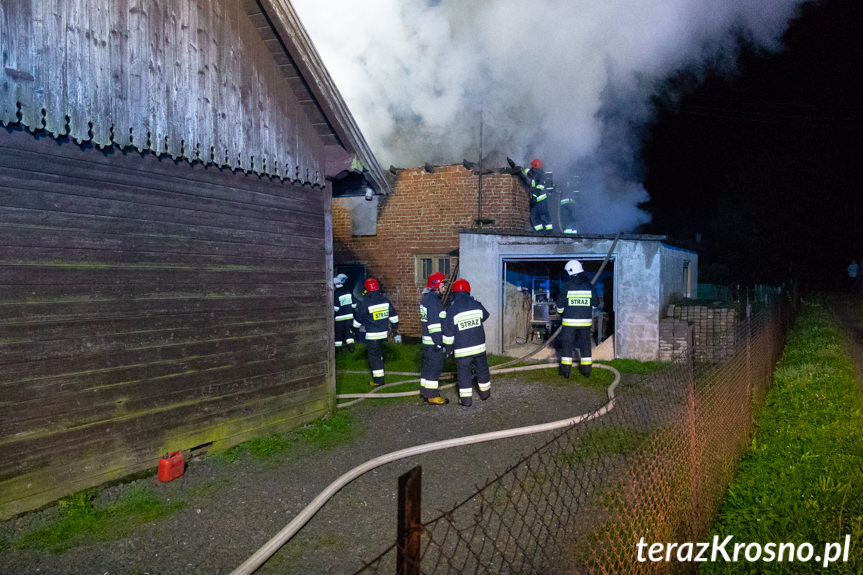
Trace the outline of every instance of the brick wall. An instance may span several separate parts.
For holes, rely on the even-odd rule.
[[[400,171],[392,194],[380,200],[378,209],[377,232],[375,236],[352,236],[351,211],[335,200],[333,207],[334,265],[357,263],[365,265],[368,275],[377,279],[399,313],[401,333],[416,336],[420,334],[418,306],[425,283],[416,280],[416,257],[424,255],[443,255],[458,249],[459,230],[476,227],[478,213],[478,176],[459,165],[435,167],[433,174],[421,168]],[[518,178],[508,174],[495,173],[482,175],[482,218],[495,220],[482,228],[500,232],[523,231],[529,229],[529,215],[528,196]],[[457,265],[458,257],[451,257],[452,270]]]

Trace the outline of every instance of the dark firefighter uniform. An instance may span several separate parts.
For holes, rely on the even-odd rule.
[[[371,279],[365,282],[367,296],[357,306],[353,324],[356,329],[364,325],[365,330],[365,341],[368,353],[367,357],[373,380],[370,385],[379,386],[384,384],[385,376],[382,345],[388,337],[388,331],[391,327],[395,337],[398,332],[398,315],[392,304],[378,289],[378,285],[375,280]]]
[[[568,378],[570,374],[575,351],[578,351],[580,359],[578,367],[580,373],[586,377],[590,377],[592,362],[592,350],[591,333],[593,309],[599,303],[597,291],[590,282],[580,263],[576,261],[569,261],[566,267],[568,273],[572,272],[556,302],[557,311],[562,315],[561,344],[561,357],[559,369],[560,374]]]
[[[525,177],[530,188],[531,198],[531,209],[530,213],[531,223],[535,231],[543,231],[550,232],[553,228],[551,221],[548,204],[548,192],[546,189],[545,174],[541,162],[537,160],[533,160],[531,168],[525,168],[524,173]]]
[[[577,190],[573,191],[569,190],[561,193],[560,200],[560,223],[564,234],[577,234],[575,207],[575,197]]]
[[[351,353],[354,349],[355,342],[353,334],[353,327],[354,311],[356,304],[353,300],[351,292],[344,284],[344,278],[339,282],[338,276],[334,295],[335,330],[335,346],[338,352],[344,344]]]
[[[420,306],[420,319],[422,327],[423,360],[420,383],[420,388],[421,397],[427,400],[433,398],[440,397],[439,386],[439,380],[443,365],[444,359],[442,323],[447,317],[438,290],[431,290],[423,295]]]
[[[460,406],[472,406],[472,370],[476,375],[481,401],[490,398],[490,374],[486,354],[485,335],[482,323],[489,317],[489,313],[480,302],[470,296],[470,286],[466,280],[457,280],[453,285],[454,300],[447,310],[443,328],[443,342],[452,351],[456,361]]]

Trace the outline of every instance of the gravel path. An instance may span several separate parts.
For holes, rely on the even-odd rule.
[[[504,375],[493,377],[492,399],[484,403],[475,399],[472,409],[456,406],[453,389],[444,392],[454,403],[441,407],[429,406],[413,400],[366,400],[352,407],[357,435],[348,443],[330,450],[303,448],[287,457],[261,461],[245,455],[235,465],[204,458],[191,461],[182,478],[162,485],[153,476],[102,490],[95,503],[102,506],[135,485],[149,485],[165,499],[192,501],[180,511],[145,525],[118,541],[80,546],[59,555],[36,551],[4,551],[0,557],[0,574],[122,574],[229,573],[293,519],[320,491],[345,472],[369,459],[403,448],[444,439],[559,420],[590,411],[606,402],[605,390],[580,386],[570,382],[560,385],[516,382]],[[396,495],[397,477],[416,465],[423,465],[423,520],[428,520],[466,498],[485,482],[551,437],[550,432],[419,455],[374,469],[339,491],[280,551],[257,572],[286,574],[353,573],[366,560],[372,559],[395,540]],[[9,538],[57,515],[56,508],[26,515],[0,524],[0,537]]]

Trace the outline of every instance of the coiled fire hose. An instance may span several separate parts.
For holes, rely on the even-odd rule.
[[[597,410],[562,420],[541,424],[497,431],[429,443],[398,450],[367,461],[344,474],[330,484],[289,523],[242,564],[233,571],[230,575],[242,575],[251,574],[297,533],[317,512],[323,505],[343,487],[361,475],[382,465],[405,458],[435,451],[478,443],[559,429],[602,417],[613,409],[615,405],[614,391],[620,380],[620,373],[613,367],[594,362],[594,367],[610,370],[615,374],[614,380],[608,388],[608,401]],[[556,365],[547,363],[506,369],[494,372],[499,373],[532,369],[546,368]]]

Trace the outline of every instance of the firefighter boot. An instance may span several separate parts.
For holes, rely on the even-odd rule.
[[[589,378],[591,373],[591,365],[578,365],[578,370],[585,378]]]
[[[571,365],[567,365],[561,364],[559,367],[559,375],[565,378],[569,379],[571,371]]]
[[[354,353],[355,349],[355,345],[354,341],[350,341],[346,344],[346,348],[349,353]]]
[[[479,392],[479,396],[480,400],[485,401],[489,399],[490,397],[490,390],[485,390],[487,391],[480,390]]]

